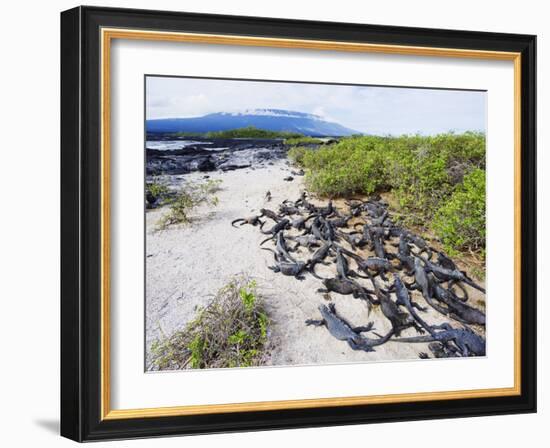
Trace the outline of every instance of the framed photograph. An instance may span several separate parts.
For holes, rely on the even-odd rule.
[[[536,191],[535,168],[536,36],[88,7],[79,7],[61,13],[61,147],[62,323],[61,434],[78,441],[536,412]]]

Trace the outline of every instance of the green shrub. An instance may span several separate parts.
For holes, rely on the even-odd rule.
[[[170,191],[167,185],[158,177],[154,177],[152,180],[146,183],[146,201],[149,206],[158,206],[167,200],[170,195]]]
[[[304,147],[298,146],[294,146],[288,151],[287,155],[291,161],[300,166],[303,166],[303,158],[306,153],[307,149]]]
[[[202,204],[208,204],[214,206],[218,205],[218,198],[213,194],[219,190],[221,180],[210,180],[201,184],[187,184],[171,199],[169,211],[162,216],[158,223],[158,229],[164,229],[171,225],[186,223],[190,222],[190,212],[196,207]]]
[[[289,151],[289,158],[304,168],[306,173],[305,182],[310,191],[319,195],[329,197],[347,196],[359,194],[368,195],[379,192],[391,191],[397,203],[397,215],[404,224],[420,225],[435,230],[432,224],[433,217],[465,181],[471,173],[485,170],[485,134],[468,132],[460,135],[450,133],[427,137],[418,135],[397,137],[355,136],[344,138],[333,144],[315,149],[294,148]],[[463,243],[456,237],[450,237],[447,231],[445,236],[448,246],[460,250],[481,245],[479,236],[473,246],[471,242]],[[471,234],[465,240],[472,241]],[[467,211],[463,210],[463,216],[467,216]],[[442,232],[441,226],[435,231]],[[484,190],[482,198],[484,204]]]
[[[239,128],[223,131],[213,131],[203,134],[208,138],[264,138],[269,139],[282,138],[286,139],[291,138],[300,138],[304,135],[295,132],[277,131],[271,131],[257,128],[253,126],[247,126],[249,127]]]
[[[211,303],[205,308],[199,311],[198,316],[182,330],[153,343],[151,351],[153,357],[152,370],[171,370],[187,368],[207,368],[244,367],[261,365],[266,358],[269,319],[265,309],[263,298],[258,294],[256,282],[240,275],[221,289]]]
[[[476,169],[464,177],[463,183],[459,185],[450,197],[440,208],[436,213],[433,225],[436,232],[447,250],[471,250],[476,251],[483,250],[485,246],[486,224],[486,203],[485,199],[486,179],[486,172],[482,169]]]
[[[289,138],[285,139],[285,144],[292,146],[299,146],[310,145],[321,144],[324,142],[323,141],[317,138],[305,136],[301,136],[303,137],[299,137]]]

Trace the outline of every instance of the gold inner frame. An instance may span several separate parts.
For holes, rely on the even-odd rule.
[[[130,29],[102,28],[101,33],[101,253],[101,373],[101,419],[106,420],[151,417],[176,416],[253,411],[294,409],[405,402],[511,396],[521,394],[521,248],[520,244],[521,222],[521,53],[506,52],[361,43],[271,38],[205,34],[147,31]],[[514,387],[502,388],[379,395],[310,399],[179,406],[131,409],[111,409],[110,367],[110,162],[110,51],[112,39],[162,41],[224,45],[305,49],[332,51],[360,52],[423,56],[449,57],[513,61],[514,67],[514,273]]]

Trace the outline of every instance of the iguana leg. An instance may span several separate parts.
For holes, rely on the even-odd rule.
[[[418,303],[414,302],[411,301],[411,303],[412,307],[418,309],[419,311],[426,312],[428,308],[420,306]]]
[[[325,321],[323,319],[319,320],[311,319],[307,319],[304,323],[308,326],[313,326],[318,327],[323,326],[325,325]]]
[[[361,350],[367,352],[371,352],[375,350],[367,344],[359,344],[352,339],[348,339],[347,341],[349,346],[354,350],[356,351]]]
[[[424,334],[426,333],[425,329],[421,326],[415,321],[416,322],[412,322],[410,326],[414,327],[415,331],[419,334]]]
[[[373,322],[369,322],[366,326],[359,326],[351,329],[356,333],[359,334],[359,333],[366,332],[370,331],[374,329],[374,324]]]

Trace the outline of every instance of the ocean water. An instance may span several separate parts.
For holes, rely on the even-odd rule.
[[[151,141],[147,140],[146,143],[146,148],[150,149],[159,150],[175,150],[182,149],[188,146],[195,145],[212,145],[212,142],[208,142],[188,140],[175,140],[155,141]],[[214,148],[219,150],[221,148]]]

